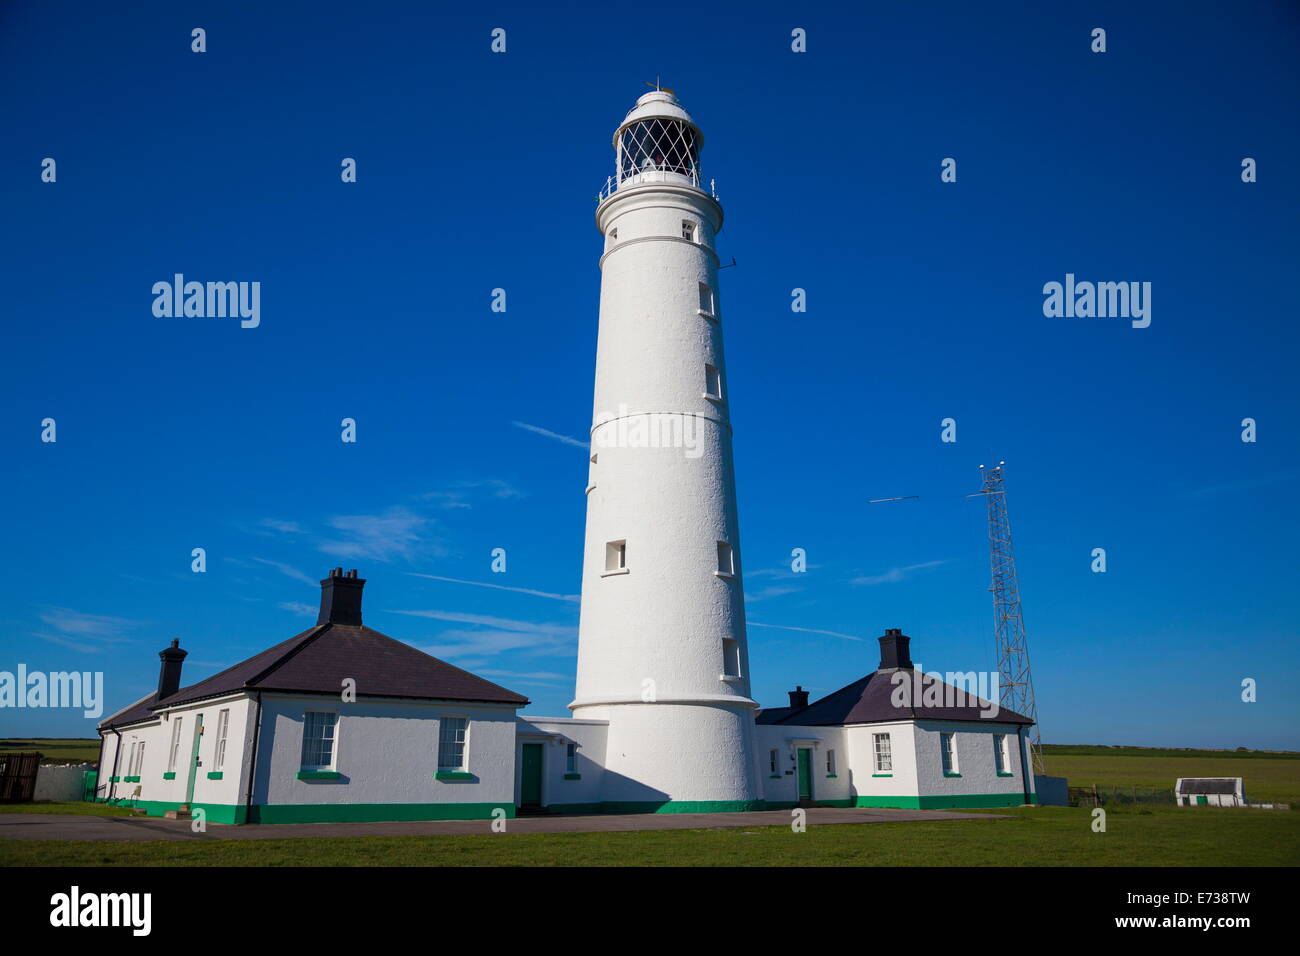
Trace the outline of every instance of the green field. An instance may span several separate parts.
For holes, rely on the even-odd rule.
[[[1172,790],[1178,777],[1214,776],[1243,777],[1247,799],[1253,802],[1284,802],[1300,809],[1300,754],[1268,752],[1205,751],[1120,747],[1082,747],[1045,745],[1043,749],[1048,775],[1067,777],[1070,787],[1132,786]]]
[[[1091,810],[1071,808],[1020,808],[992,811],[1008,817],[994,820],[816,826],[795,834],[788,826],[716,830],[656,831],[624,833],[504,834],[134,842],[77,842],[0,840],[0,866],[324,866],[353,865],[412,866],[968,866],[1001,865],[1050,866],[1294,866],[1300,863],[1300,813],[1239,809],[1158,807],[1109,810],[1106,833],[1093,833]]]
[[[55,763],[98,762],[101,743],[98,738],[2,738],[0,742],[0,753],[37,750],[42,754],[42,763]]]

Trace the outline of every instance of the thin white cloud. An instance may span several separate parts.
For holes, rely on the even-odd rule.
[[[905,579],[911,572],[937,566],[948,563],[950,559],[945,559],[906,566],[892,568],[888,571],[880,575],[864,576],[852,579],[850,583],[854,585],[873,585],[885,583],[896,583]]]
[[[585,449],[590,449],[590,441],[584,442],[537,426],[513,420],[512,424],[522,429],[574,446]]]
[[[580,595],[574,594],[560,594],[532,589],[459,579],[423,573],[407,572],[412,576],[438,581],[502,590],[568,602],[580,602]]]
[[[855,636],[827,630],[815,629],[791,626],[787,626],[767,624],[750,620],[747,622],[747,626],[769,628],[824,635],[856,641],[862,641],[863,638]]]
[[[279,571],[283,574],[293,579],[312,586],[319,586],[319,582],[300,570],[289,565],[263,558],[253,557],[253,561],[269,566]]]
[[[344,538],[317,542],[319,550],[336,557],[351,560],[362,558],[387,561],[397,557],[409,559],[421,551],[440,550],[424,539],[423,533],[431,520],[418,515],[403,507],[394,507],[380,514],[339,516],[329,519],[328,525],[343,534]]]
[[[126,639],[119,636],[124,631],[135,626],[135,622],[123,618],[85,613],[61,607],[49,607],[37,615],[42,622],[66,635],[107,642]]]
[[[302,526],[295,522],[272,519],[262,519],[261,525],[276,531],[293,534],[302,534],[306,531]]]
[[[797,592],[801,590],[800,588],[790,587],[778,585],[773,585],[754,592],[745,592],[745,600],[750,603]]]
[[[311,617],[318,615],[318,609],[302,602],[290,601],[288,602],[281,602],[277,604],[278,608],[292,613],[298,616]]]

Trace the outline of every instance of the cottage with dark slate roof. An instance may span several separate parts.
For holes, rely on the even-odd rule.
[[[790,692],[789,706],[758,711],[756,742],[767,807],[812,803],[843,806],[926,808],[1006,806],[1037,802],[1025,732],[1032,723],[1028,718],[997,706],[997,686],[980,688],[975,674],[963,675],[961,687],[915,669],[910,658],[910,638],[893,628],[880,638],[881,658],[878,669],[811,704],[802,687]]]
[[[319,617],[316,626],[196,684],[181,687],[182,664],[187,654],[175,640],[162,652],[158,691],[102,721],[99,799],[131,802],[153,815],[183,816],[200,810],[207,821],[226,823],[488,818],[497,810],[513,817],[515,805],[516,712],[528,699],[363,625],[361,609],[364,580],[338,567],[323,582]]]

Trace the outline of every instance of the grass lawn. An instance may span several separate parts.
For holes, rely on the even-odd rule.
[[[125,807],[91,802],[71,802],[38,801],[25,803],[0,803],[0,815],[12,813],[61,814],[69,814],[103,816],[133,816],[131,810]]]
[[[0,866],[214,866],[374,865],[391,866],[904,866],[953,866],[1006,865],[1063,866],[1300,865],[1300,812],[1235,809],[1154,807],[1109,810],[1107,833],[1091,832],[1091,810],[1073,808],[1018,808],[988,812],[1009,815],[1004,820],[817,826],[796,834],[786,826],[742,829],[573,834],[498,834],[404,837],[363,837],[137,842],[123,843],[0,840]]]
[[[1265,759],[1231,756],[1152,756],[1142,752],[1098,755],[1074,754],[1059,755],[1044,751],[1048,775],[1067,777],[1071,787],[1102,786],[1131,786],[1163,788],[1172,791],[1178,777],[1216,776],[1243,777],[1246,797],[1253,802],[1285,802],[1300,807],[1300,758]]]
[[[39,751],[42,755],[42,763],[54,763],[97,762],[99,758],[100,742],[98,738],[2,738],[0,742],[0,752]]]

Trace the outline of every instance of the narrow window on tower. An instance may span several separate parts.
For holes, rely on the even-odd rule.
[[[729,543],[722,541],[717,541],[717,575],[725,577],[735,577],[735,563],[733,549]]]
[[[714,366],[706,364],[705,369],[705,390],[704,397],[713,401],[721,402],[723,400],[721,375],[719,369]]]
[[[711,288],[705,283],[698,283],[699,303],[699,314],[709,319],[715,319],[715,306],[713,292]]]
[[[695,242],[696,232],[696,227],[694,223],[689,221],[682,221],[682,238],[692,242]]]
[[[590,457],[589,480],[586,489],[586,494],[591,494],[589,493],[596,488],[596,467],[598,459],[598,454],[592,454]]]
[[[626,540],[607,542],[605,575],[611,574],[626,573],[628,569],[626,561]]]
[[[735,678],[740,676],[740,666],[739,643],[736,639],[723,639],[722,643],[723,655],[723,678]]]

